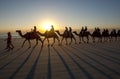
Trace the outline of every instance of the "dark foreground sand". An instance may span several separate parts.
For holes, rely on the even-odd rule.
[[[4,50],[6,43],[3,39],[0,39],[0,79],[120,79],[120,41],[108,42],[101,43],[79,44],[66,45],[64,44],[61,46],[57,46],[59,45],[55,44],[54,47],[47,47],[46,43],[42,49],[40,43],[35,47],[34,48],[35,42],[36,41],[32,41],[32,47],[28,49],[28,45],[27,41],[25,45],[22,49],[21,46],[23,39],[15,39],[14,38],[13,43],[15,47],[13,50],[9,51]]]

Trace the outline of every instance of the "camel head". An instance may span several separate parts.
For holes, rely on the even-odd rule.
[[[59,30],[55,30],[55,33],[56,31],[59,36],[63,36],[63,34],[60,34]]]
[[[55,32],[59,32],[59,30],[55,30]]]
[[[73,31],[73,33],[78,33],[75,31]]]
[[[16,30],[16,32],[21,32],[21,30]]]
[[[17,30],[15,31],[19,33],[18,34],[22,37],[24,37],[24,36],[21,32],[21,30]]]
[[[76,32],[78,31],[73,31],[74,34],[78,36],[80,35]]]

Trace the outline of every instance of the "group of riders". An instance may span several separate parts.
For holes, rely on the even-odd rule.
[[[72,28],[70,26],[68,30],[68,27],[65,27],[65,29],[64,33],[67,33],[65,34],[69,36],[67,37],[71,36],[72,32]],[[55,33],[54,27],[55,26],[51,25],[51,29],[50,30],[46,30],[46,33],[51,34]],[[35,37],[36,33],[38,33],[36,26],[34,26],[34,28],[31,32]]]
[[[108,29],[103,29],[102,33],[99,27],[98,27],[94,29],[93,34],[94,36],[99,37],[111,37],[109,38],[116,37],[120,37],[120,31],[119,29],[117,33],[116,29],[113,29],[110,33]],[[71,27],[67,28],[69,27],[65,27],[65,29],[64,34],[68,36],[69,37],[71,37],[72,33],[72,28]],[[87,28],[87,26],[84,27],[83,26],[80,32],[81,35],[83,35],[87,32],[89,32]],[[49,31],[47,30],[46,29],[46,33],[50,34],[54,34],[55,32],[54,27],[55,26],[51,25],[51,29]],[[33,36],[35,36],[37,32],[37,29],[35,25],[34,28],[31,33],[32,33]]]
[[[80,44],[83,40],[84,43],[89,43],[89,34],[91,37],[93,42],[95,42],[96,38],[98,38],[98,43],[99,41],[102,42],[102,39],[106,41],[109,39],[110,41],[113,40],[113,37],[116,41],[118,36],[119,38],[120,36],[120,30],[116,31],[114,28],[109,34],[109,30],[107,29],[105,29],[101,32],[100,28],[96,27],[98,28],[95,28],[93,32],[91,33],[88,31],[87,26],[83,27],[82,28],[78,34],[76,31],[72,31],[72,28],[71,27],[67,28],[69,27],[65,27],[65,29],[63,33],[62,34],[58,31],[60,30],[54,30],[54,26],[52,25],[51,24],[51,28],[50,30],[46,30],[45,33],[42,33],[38,31],[37,30],[36,26],[34,26],[34,29],[30,32],[28,32],[25,34],[23,36],[20,30],[16,30],[16,32],[18,32],[21,37],[25,38],[25,39],[22,46],[23,46],[26,41],[28,41],[30,45],[31,48],[30,40],[35,39],[36,39],[36,45],[38,44],[38,40],[41,41],[42,45],[42,47],[44,42],[47,38],[48,44],[49,46],[49,38],[53,38],[53,42],[51,46],[53,46],[54,42],[55,44],[55,39],[57,39],[59,43],[59,45],[63,43],[62,42],[65,38],[66,44],[68,44],[67,39],[70,38],[70,40],[71,40],[69,44],[73,43],[72,42],[72,38],[75,42],[76,45],[76,39],[73,34],[73,33],[79,37],[79,42]],[[58,35],[62,37],[61,42],[60,40],[58,36]],[[46,37],[43,39],[43,40],[39,37],[42,36]],[[86,38],[84,41],[84,37]]]

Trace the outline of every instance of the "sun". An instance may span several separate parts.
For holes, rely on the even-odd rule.
[[[44,20],[42,21],[38,21],[37,24],[39,27],[38,27],[40,31],[45,32],[46,31],[50,31],[50,30],[52,27],[51,28],[52,24],[54,29],[59,29],[58,26],[55,21],[49,20]]]
[[[47,23],[43,25],[44,30],[50,30],[51,28],[51,26],[52,24]]]

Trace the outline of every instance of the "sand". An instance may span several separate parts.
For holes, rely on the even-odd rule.
[[[46,40],[43,48],[41,48],[41,44],[39,41],[39,44],[35,47],[34,48],[35,42],[36,41],[31,41],[32,47],[30,48],[28,48],[29,45],[27,41],[22,49],[21,47],[23,40],[24,39],[17,38],[12,40],[15,47],[13,50],[7,51],[3,49],[6,47],[6,41],[5,43],[4,39],[0,39],[0,79],[119,79],[120,77],[120,41],[116,41],[99,43],[94,43],[90,42],[89,44],[83,44],[85,43],[80,44],[76,44],[72,43],[72,45],[65,45],[64,42],[62,46],[58,46],[57,42],[53,47],[49,47],[48,48]]]

